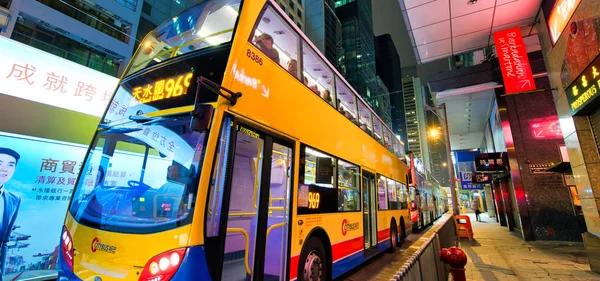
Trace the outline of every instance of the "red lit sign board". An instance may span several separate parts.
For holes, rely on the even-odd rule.
[[[512,94],[535,90],[536,88],[535,82],[533,77],[524,42],[521,34],[520,27],[515,27],[510,29],[494,33],[495,46],[504,82],[506,94]]]
[[[543,139],[561,139],[563,138],[561,129],[559,121],[557,116],[550,117],[541,119],[537,119],[530,121],[530,129],[534,139],[540,140]]]
[[[552,10],[547,20],[547,24],[549,29],[550,36],[552,44],[554,45],[566,27],[569,21],[576,10],[581,0],[558,0]]]

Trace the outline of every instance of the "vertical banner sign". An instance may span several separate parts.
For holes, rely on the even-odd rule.
[[[494,33],[495,46],[504,82],[506,94],[512,94],[534,90],[536,89],[536,87],[527,55],[527,52],[521,34],[520,27],[515,27],[510,29]]]
[[[547,26],[548,26],[552,44],[553,46],[560,37],[560,36],[566,27],[572,16],[582,0],[558,0],[552,10],[547,20]]]

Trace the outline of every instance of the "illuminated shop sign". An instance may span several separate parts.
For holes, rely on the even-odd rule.
[[[506,94],[518,93],[535,90],[536,87],[524,42],[522,36],[520,27],[517,27],[494,33],[494,41],[502,75]]]
[[[545,139],[561,139],[563,138],[559,120],[558,121],[558,116],[553,116],[545,118],[532,120],[530,122],[530,128],[533,138],[538,140]]]
[[[61,58],[10,39],[0,36],[0,94],[7,95],[95,116],[101,117],[111,98],[118,83],[118,79],[92,69]]]
[[[600,55],[592,62],[570,86],[566,90],[566,94],[572,114],[575,115],[581,112],[588,105],[597,100],[598,91],[600,87]]]
[[[547,24],[549,29],[550,36],[553,46],[559,38],[562,33],[576,10],[581,0],[558,0],[552,10],[547,20]]]

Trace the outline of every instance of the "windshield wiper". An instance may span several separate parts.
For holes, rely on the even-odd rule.
[[[120,127],[122,128],[110,128],[103,132],[105,134],[122,134],[134,132],[143,130],[141,129],[143,128],[133,127],[128,127],[124,128]]]
[[[129,120],[133,121],[139,124],[139,123],[143,123],[156,120],[158,118],[162,118],[158,116],[153,117],[138,115],[131,115],[130,117],[129,115]]]

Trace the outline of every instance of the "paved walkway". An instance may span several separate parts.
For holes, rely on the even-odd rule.
[[[593,273],[590,269],[584,248],[583,243],[571,242],[538,241],[528,242],[524,241],[518,236],[509,232],[507,228],[501,226],[493,219],[489,219],[485,213],[481,215],[483,222],[475,222],[475,214],[469,214],[473,227],[474,239],[471,243],[465,238],[460,239],[460,246],[466,253],[469,259],[466,269],[466,276],[468,281],[535,281],[558,280],[593,280],[600,281],[600,274]]]

